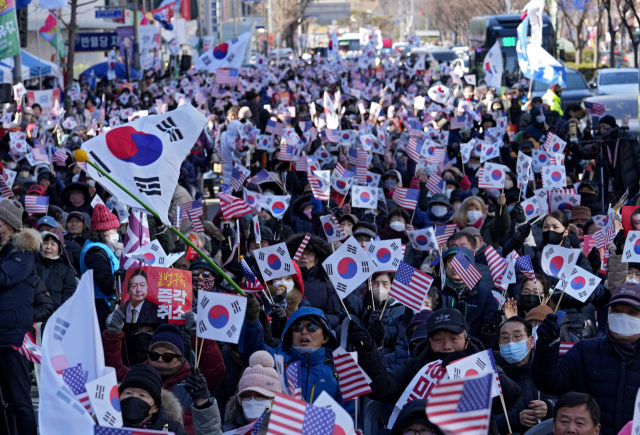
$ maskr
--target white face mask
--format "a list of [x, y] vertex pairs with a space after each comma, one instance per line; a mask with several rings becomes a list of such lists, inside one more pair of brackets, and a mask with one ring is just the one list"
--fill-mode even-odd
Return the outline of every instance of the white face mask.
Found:
[[113, 243], [117, 243], [119, 240], [119, 236], [116, 232], [116, 234], [109, 234], [109, 238]]
[[452, 193], [454, 189], [445, 189], [444, 193], [446, 194], [449, 199], [451, 195], [451, 193]]
[[389, 289], [388, 289], [381, 286], [376, 288], [372, 287], [372, 289], [373, 295], [377, 302], [383, 302], [388, 299]]
[[468, 164], [469, 168], [475, 170], [476, 170], [481, 166], [478, 164]]
[[482, 216], [483, 215], [481, 211], [468, 211], [467, 214], [467, 221], [469, 224], [473, 224], [477, 222]]
[[539, 123], [543, 123], [543, 122], [545, 118], [543, 116], [539, 115], [535, 117], [536, 121]]
[[449, 209], [445, 206], [441, 205], [436, 205], [431, 208], [431, 210], [432, 214], [437, 217], [442, 217], [446, 215], [448, 210]]
[[640, 334], [640, 319], [636, 317], [627, 314], [621, 313], [613, 313], [608, 315], [608, 321], [609, 329], [613, 332], [622, 336], [626, 337], [635, 335]]
[[406, 226], [405, 224], [399, 221], [394, 221], [389, 224], [390, 228], [391, 228], [396, 231], [404, 231]]
[[513, 182], [509, 179], [507, 178], [505, 181], [505, 190], [509, 190], [513, 188], [514, 187]]
[[627, 279], [627, 283], [628, 282], [636, 284], [640, 284], [640, 281], [634, 278], [629, 278], [631, 279]]
[[288, 292], [292, 290], [294, 286], [294, 284], [293, 280], [288, 281], [282, 280], [278, 280], [280, 281], [274, 281], [273, 284], [277, 289], [279, 286], [284, 284], [286, 288], [287, 293]]
[[263, 414], [265, 410], [271, 409], [272, 404], [271, 400], [261, 399], [252, 398], [251, 400], [243, 401], [241, 402], [244, 416], [247, 420], [252, 421], [258, 418]]

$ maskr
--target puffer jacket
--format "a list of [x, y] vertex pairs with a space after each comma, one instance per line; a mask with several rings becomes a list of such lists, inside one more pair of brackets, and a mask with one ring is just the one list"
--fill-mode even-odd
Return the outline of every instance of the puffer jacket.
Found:
[[36, 277], [35, 284], [35, 290], [33, 308], [33, 323], [44, 322], [49, 318], [56, 308], [50, 294], [42, 280], [38, 277]]
[[22, 346], [24, 336], [27, 332], [32, 330], [34, 295], [35, 294], [36, 264], [42, 240], [40, 233], [31, 229], [24, 228], [12, 234], [9, 240], [0, 251], [0, 347]]
[[[529, 356], [529, 360], [524, 364], [520, 366], [514, 366], [507, 363], [501, 355], [499, 351], [493, 351], [494, 358], [496, 365], [501, 367], [504, 372], [512, 381], [516, 383], [521, 390], [522, 394], [514, 405], [509, 409], [507, 413], [512, 430], [516, 433], [524, 434], [530, 428], [520, 424], [519, 415], [521, 410], [528, 409], [531, 401], [538, 400], [538, 390], [535, 386], [531, 377], [531, 366], [533, 358], [533, 351]], [[557, 397], [545, 394], [540, 394], [540, 399], [546, 402], [548, 408], [547, 413], [542, 420], [546, 420], [553, 417], [553, 410], [554, 403]], [[504, 413], [495, 416], [496, 421], [499, 430], [501, 434], [508, 434], [509, 432]]]
[[571, 391], [590, 394], [600, 406], [601, 414], [601, 434], [606, 435], [616, 435], [628, 421], [633, 420], [635, 398], [640, 384], [640, 355], [638, 343], [634, 345], [635, 351], [626, 357], [608, 334], [606, 336], [578, 341], [566, 354], [559, 356], [559, 341], [549, 346], [537, 342], [531, 373], [534, 384], [541, 392], [558, 396]]
[[333, 285], [330, 281], [321, 265], [317, 265], [310, 269], [301, 268], [301, 272], [303, 279], [305, 290], [304, 295], [312, 307], [322, 310], [332, 328], [336, 328], [339, 323], [341, 307], [340, 301]]
[[[338, 384], [337, 372], [333, 363], [332, 353], [338, 346], [338, 342], [332, 334], [327, 317], [320, 309], [303, 307], [293, 313], [289, 318], [284, 331], [276, 349], [264, 345], [262, 327], [259, 321], [251, 323], [244, 321], [242, 337], [245, 339], [240, 350], [244, 355], [250, 355], [259, 350], [265, 350], [274, 355], [282, 355], [286, 364], [297, 361], [301, 362], [301, 391], [303, 399], [311, 404], [324, 390], [348, 411], [353, 414], [355, 410], [353, 400], [347, 403], [343, 402], [341, 393]], [[293, 349], [291, 342], [292, 333], [288, 330], [294, 322], [303, 317], [313, 316], [324, 323], [323, 328], [329, 331], [329, 341], [319, 350], [309, 354], [302, 354]], [[307, 293], [305, 284], [305, 294]]]
[[[183, 409], [179, 400], [173, 393], [167, 390], [161, 390], [162, 407], [152, 418], [149, 429], [154, 430], [164, 430], [172, 432], [176, 435], [188, 435], [184, 426]], [[208, 406], [204, 405], [201, 409], [192, 408], [193, 414], [194, 435], [218, 435], [222, 434], [220, 416], [214, 399], [210, 399]]]
[[39, 276], [45, 284], [55, 305], [55, 309], [59, 308], [63, 303], [73, 295], [77, 286], [76, 281], [75, 274], [66, 259], [61, 256], [56, 259], [49, 259], [42, 256], [36, 265], [36, 269]]
[[[172, 392], [178, 399], [183, 409], [184, 426], [188, 435], [194, 435], [194, 423], [190, 396], [185, 387], [185, 382], [192, 370], [186, 358], [183, 364], [176, 373], [167, 379], [163, 379], [163, 384], [162, 388]], [[224, 376], [225, 366], [217, 342], [205, 339], [199, 368], [207, 381], [208, 391], [214, 391], [219, 385]], [[130, 369], [123, 364], [121, 355], [123, 343], [124, 331], [113, 335], [105, 329], [102, 333], [102, 340], [105, 357], [105, 365], [115, 368], [118, 383], [122, 381]], [[195, 349], [195, 337], [191, 337], [191, 346]], [[217, 403], [213, 405], [217, 409]]]
[[398, 369], [411, 355], [409, 351], [409, 341], [406, 337], [403, 341], [397, 343], [393, 352], [384, 355], [384, 363], [388, 370], [392, 372]]

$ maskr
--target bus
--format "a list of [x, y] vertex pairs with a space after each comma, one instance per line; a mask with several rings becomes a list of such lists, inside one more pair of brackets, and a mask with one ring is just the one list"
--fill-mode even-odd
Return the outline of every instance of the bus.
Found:
[[[487, 52], [499, 41], [502, 52], [506, 86], [510, 87], [518, 81], [520, 72], [516, 53], [517, 33], [517, 28], [522, 21], [520, 15], [512, 14], [508, 15], [496, 15], [475, 17], [471, 19], [469, 27], [469, 74], [475, 74], [478, 81], [483, 77], [483, 62]], [[556, 57], [556, 47], [554, 31], [548, 15], [543, 15], [543, 34], [542, 47], [553, 56]], [[530, 28], [528, 34], [530, 35]]]
[[360, 43], [360, 33], [344, 33], [338, 36], [338, 47], [339, 51], [344, 53], [347, 55], [356, 55], [361, 53], [362, 49]]

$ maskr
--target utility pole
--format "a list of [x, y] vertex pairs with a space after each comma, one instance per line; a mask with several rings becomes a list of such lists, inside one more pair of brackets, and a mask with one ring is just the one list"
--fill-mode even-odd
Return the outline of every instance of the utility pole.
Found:
[[237, 4], [236, 0], [232, 0], [232, 8], [233, 16], [232, 14], [233, 22], [233, 30], [234, 38], [238, 37], [237, 36], [237, 17], [236, 19], [237, 11]]
[[78, 0], [70, 0], [71, 10], [71, 15], [67, 26], [68, 30], [68, 40], [67, 67], [65, 77], [65, 93], [64, 104], [66, 113], [71, 113], [72, 102], [68, 91], [73, 87], [74, 67], [75, 45], [75, 37], [77, 26], [76, 22], [77, 20], [77, 4]]

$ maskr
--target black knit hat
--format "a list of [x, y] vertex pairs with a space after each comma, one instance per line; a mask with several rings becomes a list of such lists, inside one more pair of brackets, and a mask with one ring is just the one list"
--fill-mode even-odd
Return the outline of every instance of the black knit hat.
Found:
[[122, 395], [123, 391], [128, 388], [141, 388], [148, 392], [154, 400], [155, 404], [158, 408], [162, 407], [161, 393], [162, 385], [162, 380], [160, 375], [154, 368], [147, 364], [140, 364], [133, 366], [122, 382], [118, 387], [119, 395]]

